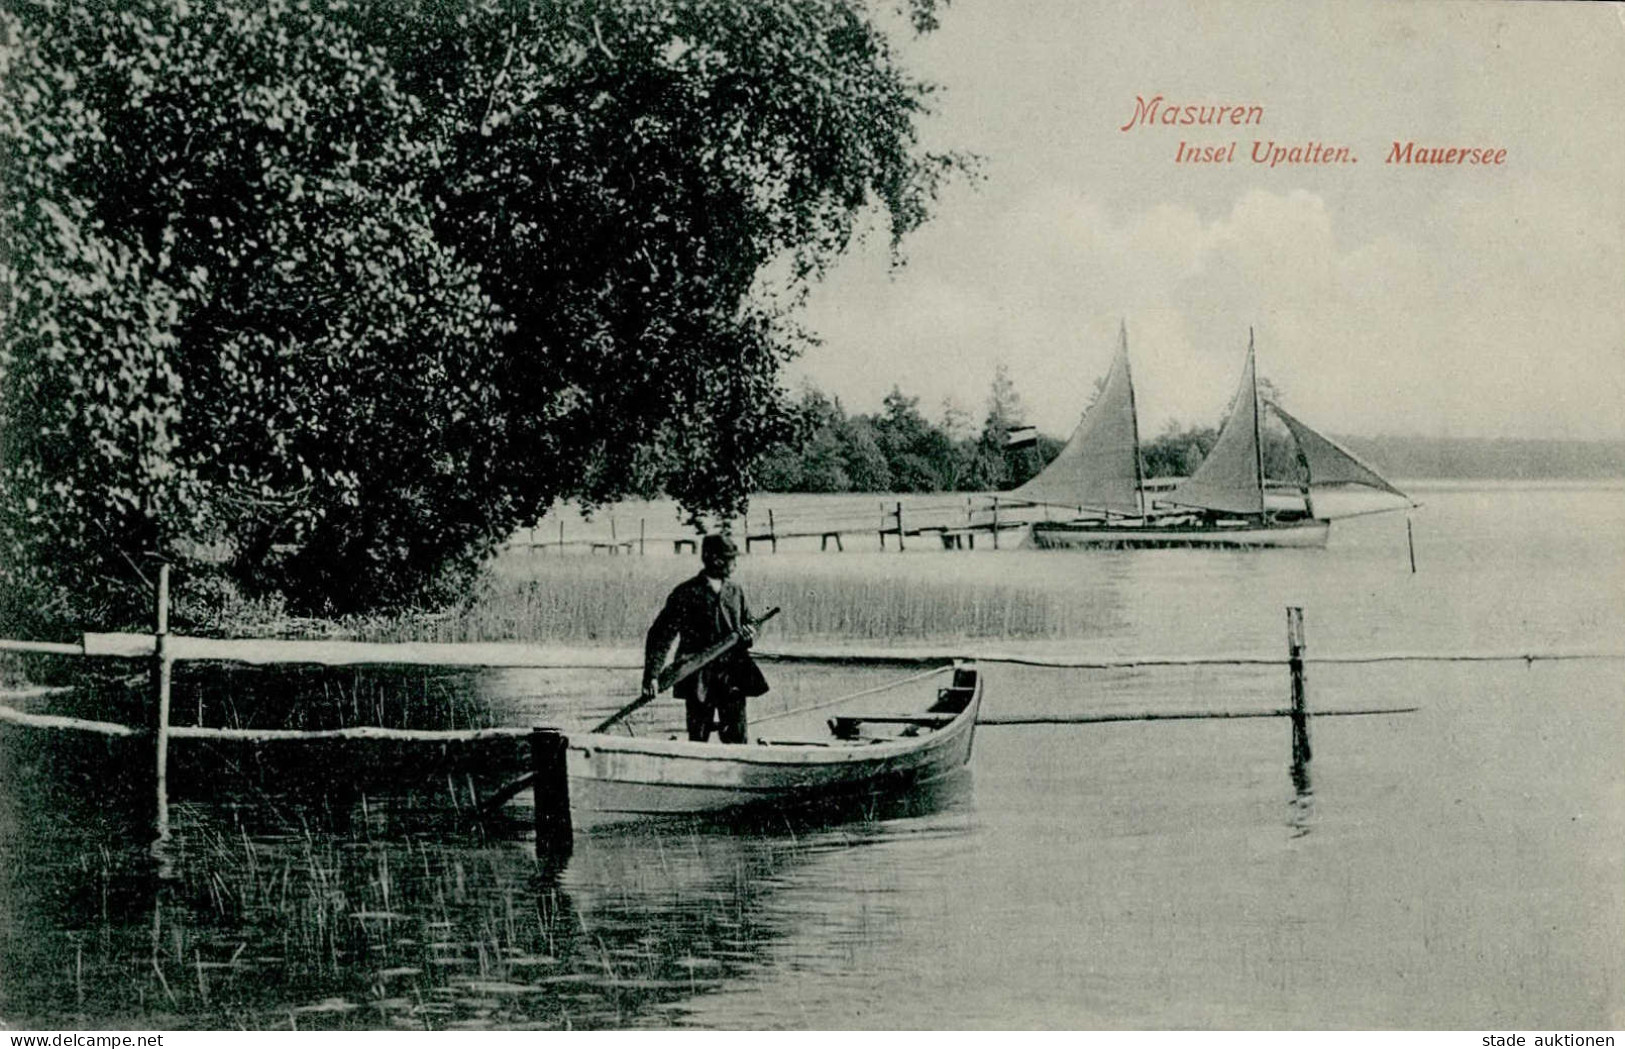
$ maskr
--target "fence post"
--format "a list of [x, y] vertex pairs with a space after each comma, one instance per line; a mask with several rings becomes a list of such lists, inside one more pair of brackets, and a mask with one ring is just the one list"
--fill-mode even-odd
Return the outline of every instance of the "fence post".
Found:
[[1306, 704], [1306, 692], [1304, 676], [1305, 633], [1301, 607], [1289, 606], [1287, 612], [1288, 651], [1291, 682], [1292, 753], [1294, 766], [1301, 766], [1310, 760], [1311, 755]]
[[562, 555], [564, 551], [564, 521], [561, 513], [558, 523], [558, 552]]
[[638, 551], [640, 556], [645, 555], [645, 533], [646, 519], [640, 517], [639, 528]]
[[571, 818], [567, 764], [568, 742], [566, 737], [556, 728], [537, 728], [531, 732], [531, 749], [537, 856], [556, 854], [570, 849], [573, 831]]
[[156, 708], [154, 725], [155, 747], [155, 827], [160, 843], [169, 839], [169, 823], [167, 803], [167, 762], [172, 683], [172, 661], [168, 650], [170, 565], [164, 563], [159, 566], [156, 594], [153, 676]]
[[998, 517], [999, 504], [997, 496], [992, 496], [992, 519], [991, 526], [993, 546], [996, 551], [999, 547], [999, 515]]
[[774, 512], [771, 508], [768, 510], [769, 522], [769, 533], [770, 545], [772, 552], [776, 553], [777, 547], [776, 525], [774, 516]]
[[905, 543], [905, 539], [903, 509], [902, 503], [898, 500], [895, 511], [899, 552], [903, 552], [906, 548]]

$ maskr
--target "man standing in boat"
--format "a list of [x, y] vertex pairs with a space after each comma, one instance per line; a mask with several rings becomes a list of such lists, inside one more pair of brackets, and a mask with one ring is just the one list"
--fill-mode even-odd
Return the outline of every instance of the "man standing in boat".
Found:
[[756, 633], [742, 589], [731, 578], [738, 547], [725, 535], [706, 535], [701, 542], [701, 572], [675, 587], [647, 634], [641, 695], [646, 701], [655, 697], [657, 677], [675, 638], [678, 643], [676, 661], [704, 650], [738, 631], [744, 641], [674, 686], [672, 694], [685, 701], [689, 739], [705, 742], [714, 727], [721, 743], [745, 743], [747, 730], [746, 699], [769, 691], [767, 682], [746, 650]]

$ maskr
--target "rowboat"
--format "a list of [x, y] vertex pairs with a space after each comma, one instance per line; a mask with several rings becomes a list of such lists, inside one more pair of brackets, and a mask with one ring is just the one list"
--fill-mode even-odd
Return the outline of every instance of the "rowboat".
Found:
[[[1317, 515], [1312, 492], [1331, 487], [1364, 489], [1400, 499], [1385, 510], [1412, 505], [1407, 497], [1346, 448], [1319, 433], [1260, 394], [1251, 332], [1240, 385], [1214, 444], [1195, 471], [1171, 486], [1160, 486], [1144, 477], [1125, 326], [1120, 332], [1118, 351], [1097, 395], [1064, 448], [1043, 471], [1009, 494], [1031, 505], [1075, 510], [1074, 520], [1034, 522], [1029, 533], [1029, 544], [1044, 549], [1204, 547], [1209, 548], [1321, 548], [1328, 542], [1330, 519]], [[1266, 456], [1266, 416], [1284, 429], [1276, 444], [1282, 455]], [[1270, 458], [1281, 460], [1272, 465], [1288, 476], [1272, 478], [1265, 473]]]
[[[589, 733], [568, 736], [565, 764], [570, 815], [577, 828], [645, 818], [699, 816], [755, 809], [782, 810], [902, 791], [938, 780], [967, 765], [984, 683], [975, 665], [952, 666], [946, 687], [926, 679], [910, 690], [888, 690], [886, 708], [828, 717], [816, 731], [790, 734], [763, 732], [742, 745]], [[549, 793], [545, 786], [536, 792], [540, 804]]]

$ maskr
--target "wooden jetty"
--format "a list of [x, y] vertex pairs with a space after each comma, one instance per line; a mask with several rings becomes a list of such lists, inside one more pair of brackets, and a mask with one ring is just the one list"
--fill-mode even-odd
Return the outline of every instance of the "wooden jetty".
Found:
[[[901, 501], [880, 505], [880, 521], [872, 527], [862, 526], [849, 515], [812, 517], [786, 522], [777, 508], [768, 507], [764, 524], [760, 516], [742, 515], [734, 528], [743, 554], [765, 549], [778, 553], [780, 541], [818, 541], [819, 552], [845, 552], [848, 540], [866, 533], [875, 535], [880, 549], [906, 550], [909, 538], [938, 539], [942, 550], [975, 550], [978, 535], [989, 541], [991, 549], [1000, 549], [1002, 537], [1011, 532], [1024, 532], [1033, 523], [1018, 512], [1029, 507], [992, 496], [985, 505], [977, 505], [971, 497], [966, 497], [962, 520], [941, 520], [945, 513], [960, 514], [957, 504], [937, 503], [911, 509]], [[563, 519], [558, 520], [555, 538], [541, 539], [532, 527], [526, 537], [509, 544], [523, 548], [561, 552], [573, 549], [596, 554], [645, 554], [650, 540], [658, 544], [671, 543], [673, 555], [698, 553], [698, 537], [691, 535], [649, 535], [646, 518], [639, 518], [637, 539], [620, 537], [616, 517], [609, 517], [607, 538], [599, 531], [583, 537], [568, 537]]]

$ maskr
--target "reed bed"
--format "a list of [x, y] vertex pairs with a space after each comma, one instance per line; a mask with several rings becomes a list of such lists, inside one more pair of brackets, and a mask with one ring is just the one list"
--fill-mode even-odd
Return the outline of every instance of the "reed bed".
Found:
[[763, 906], [777, 879], [836, 843], [790, 833], [745, 839], [688, 828], [596, 839], [573, 860], [569, 886], [523, 842], [480, 837], [438, 799], [361, 799], [334, 807], [229, 803], [175, 808], [175, 835], [165, 848], [172, 874], [154, 879], [146, 849], [59, 840], [41, 823], [22, 836], [23, 851], [52, 877], [13, 884], [6, 911], [19, 935], [7, 950], [13, 979], [0, 992], [8, 1017], [35, 1025], [68, 1020], [83, 1026], [444, 1029], [501, 1027], [610, 1028], [665, 1025], [666, 1009], [764, 965], [782, 931]]
[[[784, 610], [771, 629], [774, 637], [789, 640], [914, 641], [945, 639], [1043, 639], [1089, 636], [1108, 628], [1112, 614], [1090, 590], [1043, 578], [1004, 579], [997, 559], [919, 555], [897, 556], [784, 554], [742, 558], [737, 575], [757, 613], [778, 605]], [[671, 558], [561, 556], [516, 549], [503, 555], [491, 568], [479, 592], [461, 608], [443, 614], [350, 621], [343, 625], [350, 635], [376, 641], [559, 641], [622, 644], [639, 642], [670, 589], [698, 567], [692, 560]]]

